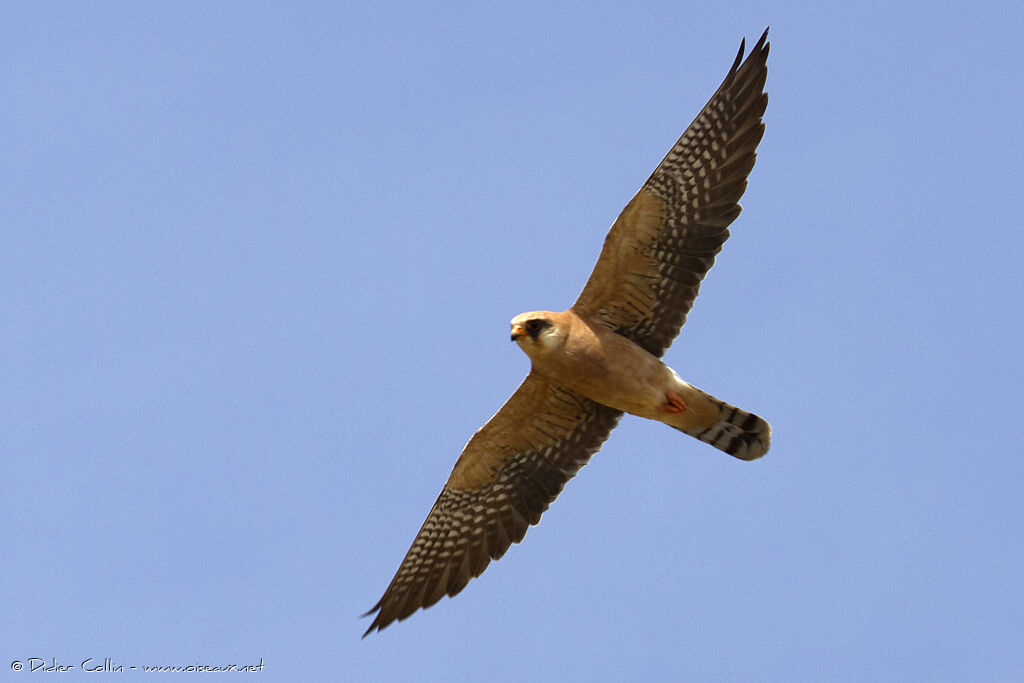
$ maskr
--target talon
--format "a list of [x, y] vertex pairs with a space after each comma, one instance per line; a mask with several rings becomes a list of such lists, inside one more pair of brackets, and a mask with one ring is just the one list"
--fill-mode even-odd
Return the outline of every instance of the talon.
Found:
[[662, 409], [666, 412], [674, 414], [683, 412], [687, 410], [687, 406], [681, 395], [671, 391], [666, 393], [666, 398], [667, 402]]

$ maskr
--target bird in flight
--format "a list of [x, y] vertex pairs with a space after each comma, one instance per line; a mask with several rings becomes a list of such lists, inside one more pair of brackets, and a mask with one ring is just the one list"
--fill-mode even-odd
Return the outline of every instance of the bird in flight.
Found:
[[364, 617], [377, 612], [364, 637], [460, 591], [514, 543], [518, 543], [575, 474], [601, 446], [624, 412], [662, 422], [744, 461], [761, 457], [769, 449], [770, 427], [762, 418], [734, 407], [685, 382], [660, 359], [678, 333], [741, 208], [740, 204], [764, 129], [766, 61], [769, 50], [767, 29], [744, 61], [744, 43], [722, 84], [612, 225], [591, 275], [575, 303], [564, 312], [535, 311], [517, 315], [511, 322], [511, 339], [531, 358], [531, 372], [498, 412], [470, 439], [384, 595]]

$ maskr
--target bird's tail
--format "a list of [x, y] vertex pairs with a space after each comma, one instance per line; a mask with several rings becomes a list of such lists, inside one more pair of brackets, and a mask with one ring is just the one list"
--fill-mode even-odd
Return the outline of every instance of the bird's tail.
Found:
[[[753, 460], [761, 457], [769, 450], [771, 428], [765, 420], [758, 416], [735, 407], [696, 388], [692, 387], [697, 396], [684, 397], [689, 405], [693, 398], [697, 398], [695, 411], [685, 410], [673, 421], [665, 420], [671, 426], [742, 460]], [[694, 420], [699, 415], [702, 419]]]

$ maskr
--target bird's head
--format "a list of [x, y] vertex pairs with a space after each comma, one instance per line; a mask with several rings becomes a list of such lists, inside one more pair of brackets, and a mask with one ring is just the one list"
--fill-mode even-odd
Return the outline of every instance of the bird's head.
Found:
[[567, 327], [561, 319], [560, 314], [543, 311], [534, 311], [517, 315], [511, 322], [511, 340], [517, 343], [523, 351], [532, 357], [543, 356], [561, 347], [564, 341], [567, 331]]

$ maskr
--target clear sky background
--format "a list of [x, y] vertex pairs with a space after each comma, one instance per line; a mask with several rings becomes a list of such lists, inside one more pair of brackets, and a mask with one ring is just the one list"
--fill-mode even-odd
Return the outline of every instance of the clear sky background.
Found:
[[[123, 666], [265, 664], [262, 680], [880, 680], [1007, 680], [1024, 674], [1024, 453], [1022, 449], [1022, 105], [1024, 12], [1018, 3], [533, 3], [498, 9], [475, 3], [5, 3], [0, 24], [0, 670], [15, 681], [9, 662], [35, 657], [77, 667], [89, 657]], [[529, 360], [508, 341], [508, 320], [521, 310], [567, 308], [582, 288], [611, 222], [722, 80], [743, 37], [750, 43], [770, 24], [767, 127], [740, 216], [668, 361], [689, 381], [772, 422], [774, 447], [763, 460], [744, 464], [658, 424], [628, 417], [523, 541], [458, 595], [362, 641], [366, 612], [387, 585], [466, 441], [526, 375]]]

